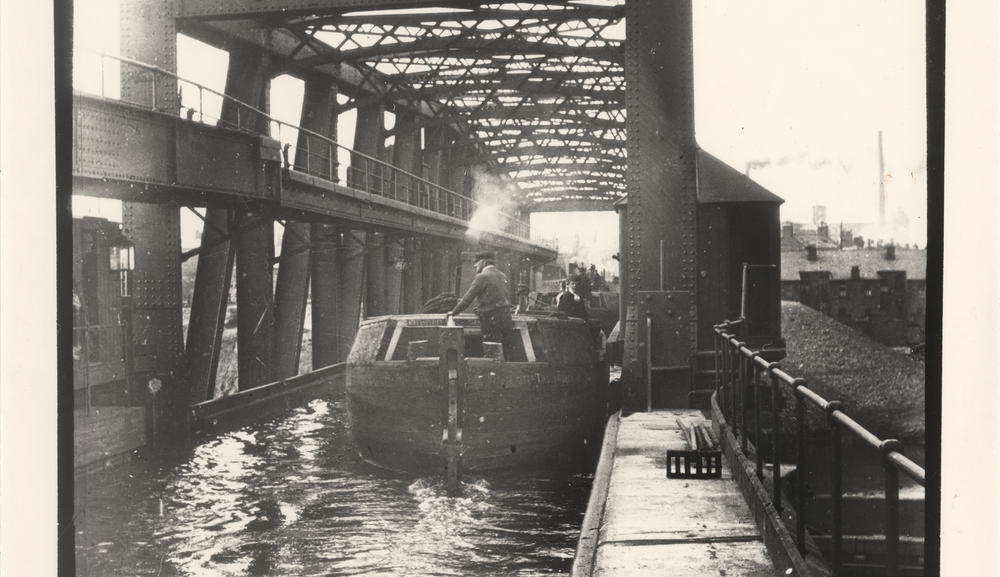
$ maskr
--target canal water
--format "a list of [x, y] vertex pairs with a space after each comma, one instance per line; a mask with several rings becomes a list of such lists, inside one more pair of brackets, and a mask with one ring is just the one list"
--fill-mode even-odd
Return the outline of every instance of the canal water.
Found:
[[387, 576], [456, 575], [497, 576], [568, 575], [592, 479], [584, 474], [507, 473], [465, 478], [463, 497], [447, 498], [442, 479], [390, 473], [359, 460], [350, 443], [344, 403], [318, 400], [280, 419], [204, 439], [182, 453], [156, 460], [138, 460], [76, 481], [76, 574], [80, 576], [301, 576], [372, 575]]

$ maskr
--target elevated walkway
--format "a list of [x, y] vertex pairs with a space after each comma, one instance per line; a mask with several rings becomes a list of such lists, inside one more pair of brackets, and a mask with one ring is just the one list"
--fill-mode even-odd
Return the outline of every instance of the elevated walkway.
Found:
[[674, 577], [714, 575], [751, 577], [781, 575], [770, 557], [748, 506], [725, 461], [721, 479], [667, 479], [666, 474], [666, 449], [689, 449], [676, 420], [701, 419], [710, 424], [700, 410], [661, 410], [650, 413], [637, 413], [623, 417], [613, 416], [609, 422], [571, 577], [610, 577], [652, 575], [670, 575]]

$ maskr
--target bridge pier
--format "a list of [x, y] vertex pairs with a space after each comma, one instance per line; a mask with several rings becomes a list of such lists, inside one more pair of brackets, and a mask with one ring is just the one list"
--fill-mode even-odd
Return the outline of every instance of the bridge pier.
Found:
[[353, 230], [344, 232], [339, 256], [338, 266], [340, 273], [337, 279], [338, 308], [337, 319], [337, 336], [338, 350], [337, 361], [346, 360], [355, 339], [361, 314], [361, 307], [365, 284], [365, 268], [366, 232]]
[[275, 303], [275, 338], [274, 369], [270, 378], [279, 379], [291, 377], [298, 374], [305, 314], [308, 297], [310, 266], [311, 227], [308, 223], [287, 221], [285, 226], [280, 253], [274, 299]]
[[404, 257], [406, 265], [403, 271], [403, 313], [416, 313], [420, 311], [424, 302], [429, 298], [424, 293], [425, 284], [424, 263], [425, 256], [422, 249], [424, 244], [422, 239], [410, 237], [404, 240]]
[[403, 239], [396, 235], [384, 235], [384, 284], [385, 314], [401, 314], [403, 306], [402, 302], [403, 294], [403, 280], [404, 276], [402, 268], [405, 264], [404, 257]]
[[369, 318], [386, 314], [387, 308], [385, 302], [386, 270], [385, 264], [386, 260], [384, 237], [383, 233], [372, 233], [368, 237], [365, 249], [365, 317]]
[[[150, 391], [153, 409], [153, 420], [171, 428], [186, 423], [183, 411], [189, 396], [184, 384], [184, 352], [180, 273], [180, 225], [179, 208], [175, 205], [148, 204], [140, 201], [123, 203], [123, 233], [134, 244], [135, 258], [131, 303], [127, 314], [131, 328], [132, 380], [141, 388]], [[151, 4], [143, 0], [123, 0], [120, 10], [122, 24], [120, 42], [122, 56], [149, 63], [171, 72], [177, 72], [176, 3]], [[133, 102], [146, 103], [170, 115], [180, 110], [176, 79], [162, 74], [151, 82], [147, 75], [134, 68], [126, 68], [121, 73], [121, 96]], [[161, 387], [157, 393], [156, 381]]]
[[237, 273], [238, 361], [239, 389], [244, 390], [270, 382], [274, 372], [274, 337], [273, 282], [271, 260], [273, 249], [273, 221], [265, 216], [243, 211], [237, 211], [236, 221], [239, 232], [237, 236], [236, 269]]
[[338, 301], [341, 296], [338, 284], [342, 265], [340, 256], [342, 252], [340, 233], [332, 224], [313, 223], [311, 227], [311, 304], [312, 368], [317, 369], [343, 360], [340, 356], [340, 349], [338, 323], [340, 322]]
[[[353, 150], [373, 158], [380, 158], [384, 145], [384, 108], [380, 103], [360, 105], [357, 109], [356, 127]], [[381, 176], [369, 160], [358, 154], [352, 154], [350, 172], [348, 179], [348, 186], [377, 194], [383, 194]]]
[[189, 394], [184, 384], [184, 351], [182, 317], [180, 256], [181, 252], [179, 208], [175, 206], [128, 202], [123, 205], [123, 232], [135, 248], [135, 268], [132, 283], [132, 297], [130, 318], [133, 379], [139, 387], [146, 388], [152, 394], [157, 421], [169, 428], [182, 425]]
[[230, 240], [232, 210], [209, 207], [205, 215], [190, 313], [186, 347], [187, 375], [189, 386], [188, 401], [192, 404], [213, 399], [225, 320], [227, 312], [235, 253], [235, 246]]
[[[333, 232], [326, 227], [302, 222], [288, 222], [283, 235], [275, 298], [276, 341], [274, 378], [286, 378], [298, 374], [306, 305], [308, 301], [311, 275], [316, 274], [323, 276], [318, 283], [324, 291], [319, 294], [313, 281], [313, 340], [319, 339], [319, 345], [313, 345], [314, 366], [322, 367], [336, 362], [336, 317], [333, 300], [337, 294], [328, 275], [337, 274], [336, 245], [331, 242]], [[337, 88], [333, 83], [314, 77], [305, 80], [300, 124], [303, 128], [335, 139], [337, 123]], [[335, 151], [320, 145], [316, 139], [301, 131], [298, 136], [294, 163], [295, 169], [321, 176], [332, 177], [336, 170]], [[313, 257], [320, 259], [317, 267], [312, 261]], [[316, 365], [316, 353], [319, 352], [320, 364]], [[313, 245], [314, 241], [322, 246], [317, 250]], [[312, 237], [315, 229], [318, 237]]]
[[[301, 127], [336, 141], [338, 123], [337, 86], [328, 80], [313, 77], [305, 79], [304, 92], [300, 123]], [[329, 148], [315, 138], [301, 132], [298, 136], [295, 166], [298, 170], [307, 170], [312, 174], [336, 181], [337, 165], [336, 150]], [[332, 158], [327, 157], [332, 154]]]

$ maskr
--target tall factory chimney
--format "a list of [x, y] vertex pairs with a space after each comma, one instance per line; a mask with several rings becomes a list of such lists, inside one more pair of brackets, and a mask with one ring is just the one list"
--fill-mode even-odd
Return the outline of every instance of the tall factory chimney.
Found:
[[879, 222], [880, 226], [885, 226], [886, 202], [885, 177], [885, 172], [882, 139], [882, 132], [881, 129], [878, 133], [878, 147], [879, 169]]

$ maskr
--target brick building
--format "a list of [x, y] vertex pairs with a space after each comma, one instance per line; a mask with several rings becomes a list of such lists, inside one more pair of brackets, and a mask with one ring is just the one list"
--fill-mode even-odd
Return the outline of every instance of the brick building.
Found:
[[[782, 233], [791, 232], [793, 238], [782, 238], [781, 273], [782, 299], [800, 302], [863, 331], [882, 343], [892, 346], [913, 345], [924, 341], [926, 297], [926, 250], [902, 248], [891, 245], [875, 248], [858, 248], [834, 249], [824, 242], [818, 247], [809, 241], [811, 236], [790, 231], [787, 224]], [[823, 241], [817, 231], [811, 233]]]

